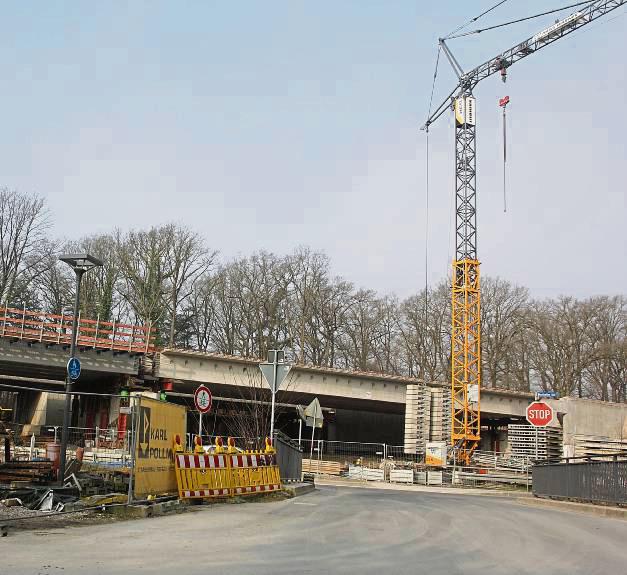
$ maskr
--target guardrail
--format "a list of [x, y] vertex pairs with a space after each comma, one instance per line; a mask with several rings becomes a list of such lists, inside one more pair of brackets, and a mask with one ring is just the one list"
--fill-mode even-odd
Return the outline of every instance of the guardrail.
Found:
[[548, 497], [607, 504], [627, 505], [627, 454], [620, 453], [596, 456], [569, 458], [563, 460], [543, 463], [534, 466], [532, 487], [534, 495]]
[[[28, 310], [26, 308], [18, 309], [4, 306], [0, 308], [0, 337], [51, 344], [70, 345], [72, 340], [72, 333], [73, 315], [60, 315]], [[134, 353], [146, 353], [154, 351], [154, 335], [150, 326], [128, 324], [81, 318], [79, 313], [77, 331], [77, 343], [78, 347]]]

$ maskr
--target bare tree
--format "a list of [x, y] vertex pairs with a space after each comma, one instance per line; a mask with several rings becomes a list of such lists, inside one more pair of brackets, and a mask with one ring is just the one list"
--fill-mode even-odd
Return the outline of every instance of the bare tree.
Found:
[[167, 303], [166, 299], [170, 289], [169, 283], [172, 279], [172, 269], [168, 261], [170, 250], [170, 236], [166, 228], [153, 228], [148, 231], [129, 232], [124, 239], [120, 247], [120, 269], [121, 273], [120, 294], [130, 307], [138, 322], [160, 326], [163, 322]]
[[515, 338], [522, 332], [525, 313], [529, 296], [526, 288], [519, 287], [499, 278], [485, 278], [482, 283], [482, 304], [481, 308], [483, 384], [493, 388], [498, 387], [509, 387], [508, 380], [511, 376], [507, 366], [506, 358], [513, 346]]
[[[286, 258], [286, 273], [289, 281], [287, 297], [290, 311], [288, 318], [290, 337], [294, 351], [298, 350], [298, 358], [300, 363], [311, 361], [312, 328], [311, 324], [313, 319], [313, 303], [323, 287], [327, 285], [329, 266], [329, 259], [325, 254], [318, 252], [313, 252], [308, 248], [300, 247]], [[312, 331], [316, 331], [314, 326]]]
[[177, 324], [177, 315], [181, 310], [181, 305], [192, 295], [192, 287], [195, 280], [208, 270], [215, 260], [217, 252], [208, 250], [202, 237], [195, 232], [182, 226], [168, 225], [160, 231], [165, 236], [167, 245], [167, 255], [165, 267], [169, 285], [169, 295], [167, 299], [169, 307], [169, 345], [174, 347]]
[[448, 380], [450, 376], [450, 319], [451, 315], [450, 306], [450, 288], [446, 283], [442, 283], [430, 290], [425, 301], [425, 292], [408, 298], [400, 305], [399, 314], [399, 353], [402, 354], [406, 373], [411, 376], [422, 378], [426, 381], [438, 381]]
[[9, 304], [17, 298], [23, 300], [33, 300], [35, 293], [33, 283], [54, 265], [53, 255], [55, 247], [47, 236], [50, 225], [49, 214], [43, 198], [35, 194], [24, 194], [14, 191], [10, 191], [5, 188], [0, 190], [0, 301]]
[[591, 335], [593, 348], [591, 361], [586, 369], [585, 378], [589, 395], [605, 401], [623, 402], [627, 400], [625, 393], [625, 387], [627, 379], [627, 307], [624, 295], [612, 297], [602, 296], [589, 299], [589, 306], [594, 309], [591, 330]]

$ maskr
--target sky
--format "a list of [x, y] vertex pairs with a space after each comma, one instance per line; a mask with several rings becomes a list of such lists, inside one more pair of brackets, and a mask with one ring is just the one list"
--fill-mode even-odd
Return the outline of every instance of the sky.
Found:
[[[433, 78], [438, 39], [491, 6], [495, 0], [441, 2], [346, 0], [342, 1], [136, 2], [3, 2], [0, 6], [0, 69], [3, 77], [0, 140], [0, 187], [42, 194], [48, 201], [56, 237], [73, 238], [119, 229], [145, 228], [175, 221], [195, 229], [227, 260], [263, 249], [283, 255], [302, 245], [328, 253], [335, 273], [362, 287], [406, 297], [430, 284], [446, 279], [453, 255], [453, 126], [449, 113], [432, 126], [429, 138], [429, 207], [426, 211], [426, 136], [420, 129], [426, 117]], [[496, 75], [477, 86], [478, 249], [483, 275], [498, 276], [528, 287], [536, 298], [625, 293], [626, 151], [627, 115], [623, 110], [627, 88], [627, 19], [624, 7], [511, 67], [505, 86]], [[448, 43], [466, 71], [553, 23], [554, 15], [452, 41]], [[508, 2], [468, 28], [487, 26], [552, 9], [561, 3], [533, 0]], [[503, 212], [501, 111], [497, 101], [506, 94], [512, 99], [508, 109], [508, 212]], [[439, 104], [456, 84], [450, 65], [441, 59], [433, 102]]]

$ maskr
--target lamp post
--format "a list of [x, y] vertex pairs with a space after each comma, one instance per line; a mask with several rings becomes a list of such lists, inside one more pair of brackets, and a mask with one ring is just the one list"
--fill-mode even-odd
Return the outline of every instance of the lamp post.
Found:
[[[76, 279], [76, 288], [74, 307], [72, 329], [72, 335], [70, 351], [70, 361], [75, 358], [76, 350], [81, 281], [84, 273], [94, 268], [103, 266], [103, 262], [97, 258], [86, 253], [80, 254], [66, 254], [59, 256], [59, 260], [65, 262], [72, 268], [75, 273]], [[66, 390], [63, 418], [62, 437], [61, 441], [58, 480], [63, 484], [66, 464], [66, 453], [68, 441], [70, 416], [72, 398], [71, 394], [73, 381], [68, 369], [66, 376], [65, 392]], [[67, 363], [69, 368], [70, 362]]]

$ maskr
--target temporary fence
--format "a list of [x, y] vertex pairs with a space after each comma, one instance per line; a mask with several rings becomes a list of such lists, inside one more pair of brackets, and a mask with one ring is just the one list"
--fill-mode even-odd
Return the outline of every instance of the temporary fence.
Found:
[[627, 455], [623, 454], [609, 455], [599, 456], [570, 458], [555, 462], [542, 463], [534, 467], [533, 480], [533, 491], [534, 495], [547, 497], [616, 505], [627, 505]]
[[234, 440], [229, 438], [226, 448], [219, 437], [211, 453], [206, 453], [199, 437], [195, 442], [194, 452], [185, 452], [181, 437], [176, 436], [174, 443], [175, 469], [180, 499], [189, 499], [234, 496], [281, 491], [281, 479], [275, 450], [268, 439], [265, 451], [241, 451], [236, 448]]
[[[80, 488], [80, 481], [90, 481], [86, 475], [97, 475], [107, 484], [115, 484], [117, 492], [128, 491], [129, 500], [154, 495], [173, 494], [177, 492], [177, 484], [171, 438], [176, 434], [184, 436], [186, 424], [186, 407], [137, 395], [122, 397], [125, 404], [120, 407], [119, 425], [104, 427], [68, 427], [67, 433], [66, 465], [62, 477], [65, 482], [69, 481]], [[61, 459], [62, 426], [51, 426], [9, 423], [2, 420], [0, 427], [0, 436], [5, 436], [8, 449], [3, 449], [0, 458], [5, 460], [7, 469], [14, 463], [27, 462], [33, 467], [40, 462], [46, 462], [57, 473]], [[76, 478], [80, 470], [82, 477]]]
[[[116, 466], [129, 466], [131, 459], [131, 429], [119, 432], [116, 426], [106, 428], [96, 427], [89, 428], [83, 427], [68, 427], [68, 434], [67, 461], [76, 456], [77, 449], [82, 448], [83, 461], [98, 464]], [[11, 436], [11, 459], [18, 461], [49, 458], [53, 452], [51, 446], [59, 446], [61, 439], [62, 430], [61, 426], [40, 426], [39, 434], [29, 433], [24, 433], [25, 428], [32, 428], [32, 426], [21, 424], [4, 424], [5, 432]]]
[[387, 481], [397, 483], [432, 485], [484, 486], [517, 485], [529, 488], [531, 484], [532, 467], [530, 458], [492, 451], [476, 451], [473, 455], [473, 464], [469, 466], [460, 466], [454, 451], [449, 446], [449, 455], [443, 467], [426, 465], [424, 454], [407, 453], [405, 447], [383, 443], [367, 443], [314, 440], [313, 444], [304, 439], [301, 443], [304, 452], [303, 472], [321, 475], [342, 476], [351, 479], [370, 481]]

